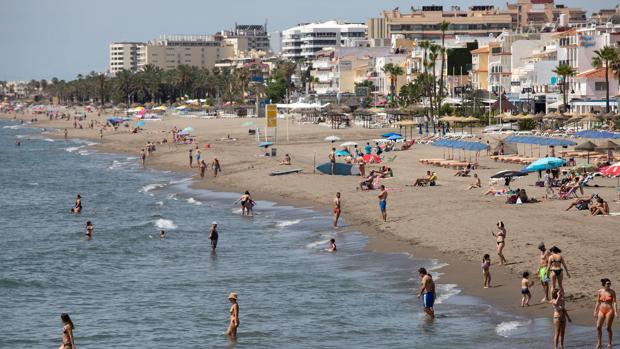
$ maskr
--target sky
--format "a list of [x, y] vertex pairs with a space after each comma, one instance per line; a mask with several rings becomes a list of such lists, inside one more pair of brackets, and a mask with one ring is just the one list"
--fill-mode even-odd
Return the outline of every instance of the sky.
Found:
[[[63, 79], [73, 79], [79, 73], [86, 74], [93, 70], [105, 72], [108, 61], [108, 44], [117, 41], [147, 41], [164, 34], [211, 34], [219, 30], [232, 28], [235, 22], [242, 24], [263, 24], [267, 19], [269, 31], [282, 30], [300, 23], [336, 19], [354, 22], [365, 22], [370, 17], [376, 16], [383, 10], [399, 7], [403, 10], [424, 5], [443, 5], [446, 9], [455, 4], [464, 8], [471, 5], [490, 4], [505, 7], [506, 0], [421, 0], [413, 1], [387, 0], [188, 0], [1, 0], [0, 5], [0, 80], [50, 79], [56, 77]], [[583, 7], [590, 13], [601, 8], [613, 8], [620, 0], [555, 0], [566, 5]]]

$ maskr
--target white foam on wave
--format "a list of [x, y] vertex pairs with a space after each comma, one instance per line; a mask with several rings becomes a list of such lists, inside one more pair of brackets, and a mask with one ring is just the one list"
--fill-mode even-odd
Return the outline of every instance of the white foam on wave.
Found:
[[160, 218], [155, 222], [155, 226], [161, 229], [176, 229], [177, 227], [177, 225], [171, 220]]
[[199, 201], [194, 199], [194, 198], [191, 197], [187, 199], [187, 202], [191, 204], [200, 205], [202, 205], [202, 202]]
[[11, 125], [7, 126], [3, 126], [4, 129], [19, 129], [23, 126], [21, 125]]
[[165, 205], [164, 204], [163, 201], [158, 201], [157, 200], [156, 205], [161, 206]]
[[298, 219], [296, 220], [291, 220], [281, 221], [276, 224], [276, 226], [282, 228], [298, 224], [302, 221]]
[[456, 284], [438, 284], [437, 287], [437, 294], [436, 303], [440, 304], [442, 303], [449, 298], [453, 296], [457, 295], [462, 292], [460, 291], [462, 290], [458, 289]]
[[148, 193], [150, 191], [160, 188], [164, 187], [167, 185], [160, 183], [155, 183], [153, 184], [149, 184], [142, 187], [139, 191], [140, 192]]
[[187, 178], [185, 178], [178, 180], [172, 180], [168, 183], [173, 184], [178, 184], [190, 181], [193, 179], [190, 177]]
[[91, 155], [89, 154], [91, 153], [86, 150], [79, 150], [78, 153], [79, 155], [84, 156]]
[[43, 141], [50, 142], [54, 142], [56, 141], [50, 138], [46, 138], [42, 140], [45, 140]]
[[79, 146], [75, 147], [71, 147], [65, 148], [65, 151], [72, 153], [77, 151], [83, 148], [85, 146]]
[[113, 170], [121, 168], [129, 164], [129, 162], [126, 162], [115, 160], [114, 159], [112, 165], [108, 167], [108, 169]]
[[21, 139], [26, 137], [26, 135], [16, 135], [17, 140], [18, 139]]
[[497, 334], [503, 337], [508, 337], [513, 333], [520, 327], [527, 326], [529, 325], [531, 321], [527, 320], [528, 321], [518, 321], [515, 320], [511, 321], [506, 321], [502, 322], [496, 326], [495, 331]]
[[318, 241], [310, 243], [306, 245], [306, 248], [315, 248], [322, 245], [326, 245], [331, 240], [320, 240], [322, 241]]
[[33, 186], [37, 186], [40, 184], [36, 182], [30, 182], [29, 185]]

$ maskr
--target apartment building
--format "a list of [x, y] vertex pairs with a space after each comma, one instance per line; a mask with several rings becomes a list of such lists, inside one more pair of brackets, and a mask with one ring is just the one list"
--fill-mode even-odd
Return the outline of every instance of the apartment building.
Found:
[[109, 64], [108, 69], [110, 73], [114, 74], [121, 70], [137, 71], [141, 54], [143, 49], [146, 44], [141, 42], [117, 42], [109, 45]]
[[320, 23], [302, 24], [292, 28], [287, 29], [282, 32], [282, 57], [293, 60], [304, 59], [311, 60], [317, 57], [318, 52], [328, 48], [366, 46], [368, 44], [365, 38], [366, 36], [367, 26], [363, 24], [352, 23], [348, 23], [340, 21], [329, 21]]
[[175, 68], [180, 65], [186, 65], [212, 69], [217, 61], [223, 59], [235, 56], [235, 46], [218, 39], [214, 36], [204, 35], [170, 35], [164, 36], [150, 42], [144, 46], [144, 50], [139, 63], [139, 69], [145, 65], [153, 65], [165, 69], [170, 69]]
[[457, 35], [468, 35], [482, 37], [487, 37], [491, 35], [498, 35], [505, 30], [512, 29], [512, 17], [508, 14], [503, 14], [493, 6], [473, 6], [464, 11], [455, 6], [445, 12], [443, 6], [424, 6], [420, 9], [412, 8], [410, 13], [403, 13], [397, 8], [390, 11], [383, 11], [380, 16], [368, 19], [368, 36], [369, 40], [390, 38], [394, 35], [401, 35], [405, 38], [421, 40], [440, 40], [443, 35], [438, 25], [444, 21], [449, 22], [450, 26], [445, 33], [445, 38], [453, 38]]
[[567, 7], [561, 4], [555, 4], [554, 0], [519, 0], [515, 3], [508, 3], [507, 8], [503, 13], [509, 14], [513, 19], [513, 28], [526, 28], [539, 29], [549, 23], [558, 23], [563, 15], [570, 23], [585, 23], [587, 19], [586, 15], [586, 11], [580, 8], [573, 8]]
[[[235, 27], [231, 30], [222, 31], [216, 34], [216, 37], [220, 37], [222, 39], [229, 39], [229, 42], [237, 42], [242, 44], [242, 51], [259, 51], [270, 52], [270, 39], [269, 34], [267, 31], [267, 25], [241, 25], [235, 24]], [[238, 40], [231, 40], [233, 39], [240, 39]]]
[[489, 84], [488, 65], [489, 67], [489, 56], [490, 50], [489, 46], [483, 46], [471, 51], [472, 57], [472, 67], [471, 76], [472, 88], [477, 89], [488, 90]]

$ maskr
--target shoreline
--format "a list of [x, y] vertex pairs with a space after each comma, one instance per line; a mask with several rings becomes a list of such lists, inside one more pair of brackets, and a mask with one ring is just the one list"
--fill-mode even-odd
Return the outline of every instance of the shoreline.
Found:
[[[501, 285], [488, 289], [482, 289], [479, 263], [462, 251], [447, 251], [437, 247], [422, 244], [419, 238], [408, 239], [396, 233], [401, 227], [391, 227], [389, 223], [385, 224], [372, 219], [349, 206], [349, 197], [344, 196], [343, 217], [349, 224], [341, 230], [350, 231], [357, 231], [369, 237], [369, 242], [365, 249], [382, 252], [407, 252], [417, 258], [435, 259], [448, 264], [438, 270], [442, 275], [439, 283], [453, 283], [461, 290], [461, 294], [474, 296], [493, 306], [516, 315], [532, 318], [551, 318], [551, 307], [547, 304], [538, 304], [540, 285], [536, 282], [531, 308], [522, 309], [519, 304], [520, 298], [517, 288], [519, 278], [512, 269], [492, 265], [493, 285]], [[267, 200], [296, 207], [309, 207], [320, 212], [325, 212], [329, 223], [330, 214], [326, 207], [331, 207], [331, 197], [313, 196], [293, 190], [289, 190], [285, 185], [268, 186], [258, 185], [247, 178], [228, 178], [227, 157], [223, 158], [223, 173], [214, 181], [210, 175], [205, 181], [198, 179], [195, 170], [182, 165], [187, 147], [179, 146], [183, 149], [180, 153], [178, 148], [165, 150], [166, 145], [160, 145], [154, 157], [148, 160], [147, 167], [159, 170], [173, 171], [179, 173], [192, 174], [192, 187], [209, 189], [214, 191], [235, 193], [243, 190], [239, 188], [248, 188], [257, 200]], [[112, 142], [116, 139], [107, 136], [101, 141], [99, 137], [84, 131], [96, 132], [92, 130], [76, 130], [80, 135], [74, 135], [75, 131], [70, 129], [70, 138], [85, 139], [100, 143], [94, 147], [104, 152], [136, 155], [134, 142]], [[568, 302], [574, 323], [591, 327], [593, 323], [591, 312], [594, 303], [581, 297]], [[69, 127], [70, 121], [50, 121], [45, 120], [27, 126], [36, 127], [51, 127], [60, 128]], [[50, 138], [62, 138], [62, 133], [49, 133]], [[300, 175], [291, 175], [305, 178], [309, 176], [322, 178], [305, 172]], [[242, 168], [246, 165], [242, 160], [240, 164], [234, 163], [237, 168]], [[344, 178], [322, 177], [331, 178], [342, 184]], [[171, 118], [173, 122], [182, 123], [178, 118]], [[278, 144], [278, 147], [288, 147], [288, 144]], [[253, 166], [247, 170], [254, 173]], [[0, 115], [0, 118], [7, 118], [7, 115]], [[373, 210], [372, 214], [379, 215]], [[211, 122], [218, 120], [205, 120]]]

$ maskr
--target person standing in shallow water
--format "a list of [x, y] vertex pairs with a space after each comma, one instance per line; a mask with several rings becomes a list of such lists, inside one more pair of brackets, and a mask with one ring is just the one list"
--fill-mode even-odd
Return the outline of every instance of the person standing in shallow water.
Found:
[[335, 197], [333, 201], [333, 210], [334, 216], [333, 227], [337, 227], [338, 222], [341, 212], [341, 196], [340, 192], [337, 192]]
[[219, 239], [219, 234], [217, 228], [218, 224], [214, 221], [212, 224], [210, 232], [209, 239], [211, 241], [211, 245], [212, 251], [215, 251], [217, 247], [218, 237]]
[[73, 335], [74, 325], [68, 313], [62, 313], [60, 317], [63, 323], [63, 328], [62, 343], [59, 349], [75, 349], [74, 339]]
[[435, 284], [433, 280], [431, 275], [427, 272], [425, 268], [419, 268], [418, 272], [421, 280], [421, 284], [417, 298], [421, 298], [422, 296], [423, 302], [424, 310], [427, 315], [433, 320], [435, 316], [434, 312], [435, 290]]
[[75, 201], [74, 208], [71, 209], [71, 212], [79, 214], [82, 210], [81, 197], [80, 193], [79, 195], [78, 193]]
[[237, 330], [239, 326], [239, 306], [237, 300], [238, 297], [236, 293], [231, 292], [228, 297], [231, 304], [230, 311], [230, 320], [228, 328], [226, 334], [232, 339], [236, 339], [237, 335]]
[[87, 239], [91, 239], [92, 237], [94, 227], [91, 222], [92, 221], [87, 221], [86, 224], [86, 230], [85, 234], [87, 238]]
[[611, 281], [607, 278], [603, 278], [601, 281], [603, 288], [599, 289], [597, 293], [597, 299], [594, 311], [594, 316], [596, 320], [597, 337], [596, 342], [596, 348], [601, 348], [602, 336], [602, 327], [605, 322], [608, 335], [608, 348], [612, 348], [613, 331], [612, 327], [614, 318], [617, 316], [617, 306], [616, 293], [611, 287]]

